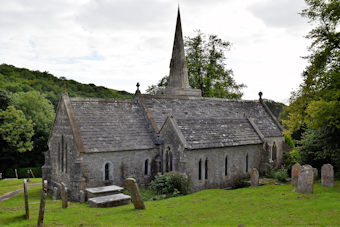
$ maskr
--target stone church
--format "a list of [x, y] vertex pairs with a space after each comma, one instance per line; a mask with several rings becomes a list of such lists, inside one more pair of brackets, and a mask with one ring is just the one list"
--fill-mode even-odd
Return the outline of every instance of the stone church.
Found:
[[48, 144], [49, 148], [45, 155], [45, 164], [43, 168], [43, 178], [49, 181], [49, 187], [58, 187], [63, 181], [69, 189], [70, 200], [79, 201], [80, 190], [107, 185], [123, 185], [124, 179], [128, 177], [134, 177], [140, 185], [146, 185], [159, 172], [163, 173], [173, 171], [186, 174], [191, 179], [191, 186], [193, 191], [210, 188], [224, 188], [232, 185], [238, 179], [245, 176], [254, 168], [263, 171], [267, 162], [277, 166], [282, 162], [284, 147], [284, 139], [280, 125], [260, 96], [259, 101], [233, 100], [214, 98], [202, 98], [200, 90], [191, 88], [188, 81], [188, 76], [184, 50], [180, 16], [178, 12], [172, 56], [170, 64], [169, 84], [161, 94], [155, 95], [141, 94], [138, 87], [133, 99], [128, 100], [116, 99], [74, 98], [64, 92], [58, 105], [55, 121], [50, 136]]

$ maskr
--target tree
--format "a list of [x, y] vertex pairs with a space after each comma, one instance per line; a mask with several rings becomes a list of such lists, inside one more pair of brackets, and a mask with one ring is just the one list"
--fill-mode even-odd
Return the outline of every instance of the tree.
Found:
[[[215, 35], [209, 35], [208, 37], [198, 30], [193, 38], [185, 37], [185, 42], [186, 58], [188, 71], [189, 83], [191, 87], [200, 89], [202, 92], [202, 96], [207, 97], [214, 97], [236, 99], [240, 99], [243, 94], [240, 90], [246, 86], [243, 84], [237, 84], [233, 78], [233, 73], [231, 69], [227, 69], [225, 61], [226, 59], [225, 53], [229, 50], [231, 44], [219, 38]], [[158, 89], [163, 89], [167, 84], [168, 77], [166, 76], [161, 79], [157, 85], [152, 85], [147, 89], [147, 93], [156, 94]]]
[[[308, 6], [301, 14], [304, 17], [308, 18], [310, 23], [317, 26], [310, 31], [306, 38], [311, 39], [312, 43], [309, 49], [310, 55], [304, 58], [309, 59], [309, 63], [302, 75], [303, 81], [298, 90], [292, 94], [289, 106], [285, 108], [287, 118], [282, 120], [287, 134], [295, 135], [295, 138], [301, 138], [300, 145], [301, 154], [305, 162], [318, 159], [320, 164], [327, 157], [330, 162], [340, 169], [340, 163], [336, 152], [340, 152], [339, 149], [328, 149], [331, 147], [335, 148], [340, 146], [339, 142], [335, 137], [340, 128], [340, 43], [340, 33], [338, 28], [340, 16], [340, 2], [337, 0], [305, 0]], [[321, 138], [328, 138], [328, 144], [318, 141]], [[314, 152], [313, 157], [310, 152]], [[330, 156], [329, 152], [334, 152]]]
[[55, 115], [53, 105], [43, 95], [36, 91], [31, 91], [27, 92], [19, 92], [14, 94], [11, 99], [11, 104], [17, 109], [21, 110], [25, 114], [26, 118], [32, 120], [35, 124], [34, 128], [36, 133], [45, 135], [49, 135], [50, 130], [53, 123], [54, 117]]
[[6, 147], [8, 148], [21, 153], [23, 152], [32, 150], [33, 146], [31, 139], [34, 133], [33, 127], [33, 123], [31, 120], [27, 120], [24, 114], [21, 110], [16, 110], [13, 106], [9, 106], [5, 111], [0, 111], [0, 133], [2, 142], [1, 151], [3, 151]]
[[34, 135], [32, 139], [34, 143], [34, 150], [24, 155], [28, 158], [27, 159], [31, 160], [31, 166], [34, 162], [36, 166], [42, 164], [44, 159], [43, 152], [47, 150], [48, 148], [47, 144], [49, 136], [50, 131], [52, 126], [55, 115], [54, 108], [50, 101], [46, 99], [43, 95], [36, 91], [31, 91], [27, 92], [19, 92], [14, 94], [11, 98], [11, 104], [17, 109], [21, 110], [25, 115], [27, 119], [31, 120], [34, 124]]

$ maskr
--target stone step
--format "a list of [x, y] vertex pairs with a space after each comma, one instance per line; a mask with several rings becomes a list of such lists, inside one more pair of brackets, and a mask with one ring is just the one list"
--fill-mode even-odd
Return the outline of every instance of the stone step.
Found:
[[121, 192], [124, 188], [114, 185], [110, 185], [112, 186], [107, 186], [92, 188], [87, 188], [86, 190], [88, 199], [91, 198], [104, 196], [116, 194]]
[[88, 201], [91, 208], [103, 208], [120, 206], [122, 205], [129, 204], [131, 200], [131, 197], [127, 195], [120, 193], [119, 194], [115, 194], [106, 196], [97, 197], [89, 199]]

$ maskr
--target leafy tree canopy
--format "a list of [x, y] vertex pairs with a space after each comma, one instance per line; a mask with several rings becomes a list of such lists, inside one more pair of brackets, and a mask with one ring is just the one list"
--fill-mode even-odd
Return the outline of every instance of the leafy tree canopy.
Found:
[[289, 106], [285, 108], [285, 114], [282, 115], [283, 123], [286, 130], [286, 134], [292, 135], [294, 139], [300, 139], [297, 144], [304, 162], [309, 163], [313, 163], [319, 168], [323, 163], [328, 162], [332, 163], [338, 169], [340, 169], [339, 149], [340, 145], [339, 135], [340, 123], [340, 32], [339, 28], [340, 10], [340, 2], [337, 0], [305, 0], [309, 7], [302, 11], [301, 15], [309, 20], [309, 22], [315, 26], [305, 38], [312, 39], [312, 43], [309, 49], [310, 55], [305, 57], [310, 62], [302, 74], [303, 81], [298, 90], [292, 94]]
[[9, 149], [8, 150], [23, 152], [32, 150], [33, 146], [31, 139], [34, 133], [33, 127], [34, 123], [30, 120], [27, 120], [23, 112], [14, 108], [13, 106], [9, 106], [5, 111], [0, 111], [0, 131], [1, 139], [0, 137], [1, 143], [1, 152], [7, 146]]
[[48, 136], [54, 120], [55, 114], [53, 106], [43, 95], [36, 91], [30, 91], [28, 92], [19, 92], [14, 94], [11, 99], [11, 104], [17, 109], [22, 111], [25, 115], [27, 119], [32, 120], [35, 126], [35, 132], [41, 134]]

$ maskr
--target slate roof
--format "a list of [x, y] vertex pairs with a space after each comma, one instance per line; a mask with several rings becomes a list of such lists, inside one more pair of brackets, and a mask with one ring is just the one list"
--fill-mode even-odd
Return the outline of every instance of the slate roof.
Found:
[[187, 143], [189, 149], [209, 148], [218, 147], [235, 146], [253, 144], [260, 144], [263, 142], [250, 123], [247, 119], [225, 119], [208, 118], [204, 119], [175, 119]]
[[265, 137], [283, 136], [279, 128], [259, 101], [232, 100], [212, 98], [175, 98], [160, 96], [143, 95], [144, 101], [158, 128], [160, 129], [167, 116], [172, 115], [176, 119], [243, 119], [245, 114], [252, 119], [258, 128]]
[[94, 152], [115, 151], [130, 150], [147, 149], [155, 147], [154, 143], [152, 139], [152, 135], [148, 128], [141, 109], [133, 100], [98, 99], [88, 98], [70, 98], [72, 108], [74, 113], [74, 117], [82, 140], [85, 148], [85, 152]]

